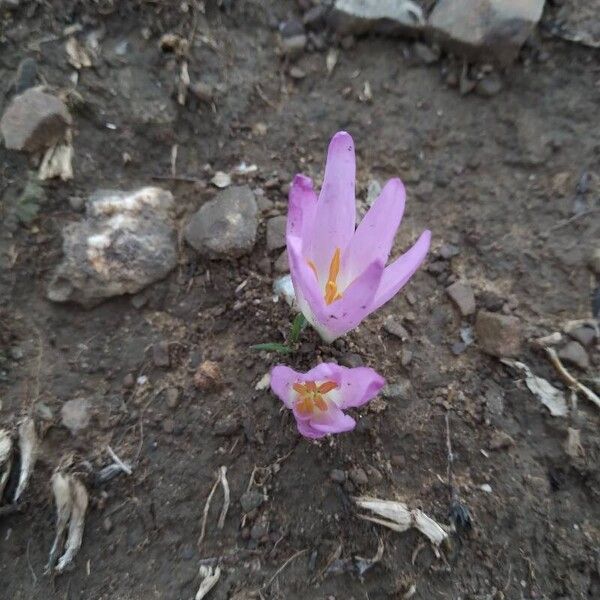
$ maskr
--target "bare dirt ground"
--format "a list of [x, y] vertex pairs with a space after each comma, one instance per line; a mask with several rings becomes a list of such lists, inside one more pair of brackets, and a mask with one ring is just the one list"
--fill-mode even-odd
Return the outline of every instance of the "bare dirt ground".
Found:
[[[41, 453], [23, 511], [0, 518], [0, 597], [8, 599], [177, 599], [195, 596], [200, 559], [216, 558], [224, 572], [209, 598], [354, 599], [414, 598], [425, 599], [600, 599], [600, 412], [592, 404], [580, 399], [578, 420], [584, 455], [573, 458], [564, 451], [570, 419], [552, 417], [514, 372], [473, 344], [456, 346], [475, 317], [461, 317], [444, 290], [451, 281], [465, 278], [475, 290], [478, 307], [518, 316], [526, 340], [560, 330], [566, 321], [591, 317], [595, 276], [587, 264], [600, 236], [598, 213], [589, 212], [568, 223], [576, 202], [598, 203], [600, 68], [595, 51], [541, 37], [504, 76], [504, 89], [494, 97], [464, 96], [446, 85], [440, 70], [453, 67], [447, 60], [426, 67], [412, 56], [410, 41], [367, 36], [345, 46], [331, 75], [326, 72], [326, 51], [304, 53], [295, 61], [295, 78], [278, 52], [276, 24], [299, 13], [294, 2], [233, 2], [226, 12], [208, 4], [205, 16], [182, 12], [178, 2], [23, 2], [19, 9], [0, 16], [0, 105], [6, 106], [17, 65], [27, 55], [36, 58], [41, 80], [56, 89], [74, 88], [64, 49], [64, 28], [75, 23], [99, 34], [101, 57], [92, 68], [82, 69], [70, 105], [74, 120], [74, 180], [48, 182], [38, 217], [25, 227], [8, 218], [10, 200], [21, 192], [32, 168], [26, 156], [0, 148], [0, 195], [2, 202], [0, 297], [0, 420], [11, 428], [23, 414], [34, 413], [43, 431]], [[251, 344], [281, 340], [293, 315], [285, 303], [272, 300], [273, 263], [281, 251], [267, 252], [264, 229], [267, 217], [285, 213], [287, 185], [298, 170], [321, 180], [328, 138], [342, 128], [355, 136], [361, 200], [370, 180], [402, 176], [408, 191], [407, 209], [395, 249], [405, 249], [425, 227], [433, 231], [431, 257], [400, 295], [333, 347], [322, 346], [314, 332], [304, 332], [299, 351], [282, 361], [303, 369], [323, 359], [352, 365], [361, 360], [404, 389], [361, 410], [356, 431], [317, 443], [301, 439], [275, 396], [254, 386], [279, 358], [249, 350]], [[258, 171], [233, 177], [264, 195], [260, 236], [253, 253], [239, 260], [207, 262], [181, 241], [179, 265], [168, 278], [146, 289], [136, 306], [129, 296], [110, 300], [90, 310], [48, 302], [45, 291], [52, 270], [61, 258], [61, 226], [80, 217], [73, 200], [100, 188], [131, 189], [158, 184], [174, 192], [180, 224], [217, 192], [208, 182], [216, 170], [230, 172], [243, 161]], [[456, 488], [474, 523], [471, 529], [457, 532], [438, 558], [418, 532], [397, 533], [359, 519], [351, 498], [358, 493], [403, 500], [445, 524], [450, 524], [445, 414], [449, 413]], [[49, 480], [60, 459], [71, 452], [92, 497], [82, 547], [71, 572], [53, 579], [42, 575], [55, 528]], [[195, 37], [189, 56], [190, 77], [213, 85], [214, 101], [176, 104], [177, 56], [161, 51], [158, 41], [165, 31]], [[216, 528], [222, 492], [216, 491], [203, 544], [197, 545], [203, 508], [220, 466], [226, 466], [232, 502], [223, 530]], [[90, 399], [91, 425], [75, 436], [61, 425], [61, 405], [73, 398]], [[96, 487], [90, 474], [108, 463], [107, 443], [135, 469]], [[192, 373], [204, 359], [218, 362], [224, 383], [221, 389], [196, 390]], [[563, 385], [544, 354], [525, 342], [520, 359], [559, 388]], [[380, 538], [385, 545], [382, 559], [360, 578], [348, 558], [375, 556]], [[245, 516], [239, 501], [254, 473], [253, 488], [268, 498]], [[154, 366], [152, 344], [169, 343], [170, 367]], [[382, 323], [391, 314], [406, 328], [406, 340], [389, 334]], [[588, 381], [598, 370], [600, 352], [590, 347], [591, 367], [574, 373]], [[169, 180], [172, 145], [178, 145], [177, 174], [198, 181]], [[331, 478], [333, 468], [354, 475], [343, 484]], [[575, 193], [583, 174], [590, 173], [587, 193]], [[177, 387], [179, 400], [167, 403], [166, 387]], [[373, 98], [363, 97], [367, 80]]]

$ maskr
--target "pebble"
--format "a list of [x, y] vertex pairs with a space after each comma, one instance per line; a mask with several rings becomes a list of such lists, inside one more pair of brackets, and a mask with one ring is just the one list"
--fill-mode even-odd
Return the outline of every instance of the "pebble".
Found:
[[69, 204], [72, 209], [76, 212], [82, 212], [85, 207], [85, 199], [80, 196], [69, 196]]
[[220, 436], [229, 436], [234, 434], [240, 429], [241, 425], [239, 418], [233, 415], [229, 415], [224, 417], [217, 420], [213, 428], [215, 435]]
[[208, 391], [219, 388], [223, 383], [222, 375], [218, 363], [211, 361], [203, 361], [197, 368], [194, 377], [194, 384], [197, 390]]
[[387, 384], [382, 390], [382, 394], [384, 398], [388, 399], [392, 399], [409, 400], [411, 396], [412, 388], [411, 382], [407, 379], [404, 381], [392, 384]]
[[460, 254], [460, 248], [453, 244], [448, 243], [444, 243], [440, 248], [439, 253], [443, 259], [448, 260]]
[[403, 348], [401, 352], [401, 365], [404, 367], [408, 366], [412, 361], [413, 357], [413, 352], [405, 348]]
[[84, 398], [80, 398], [67, 401], [61, 408], [61, 420], [63, 425], [74, 435], [84, 429], [89, 425], [91, 417], [90, 414], [91, 405], [89, 400]]
[[113, 528], [113, 524], [111, 519], [107, 515], [103, 520], [102, 524], [103, 528], [106, 533], [110, 533], [111, 532]]
[[263, 494], [255, 490], [251, 490], [246, 492], [242, 495], [240, 499], [240, 503], [244, 512], [247, 513], [255, 509], [260, 507], [264, 502], [265, 498]]
[[358, 467], [354, 467], [349, 471], [349, 476], [351, 480], [355, 485], [360, 486], [366, 485], [368, 482], [368, 477], [364, 469]]
[[335, 482], [340, 484], [345, 482], [346, 480], [346, 475], [345, 471], [338, 469], [333, 469], [330, 473], [330, 479]]
[[287, 220], [287, 216], [275, 216], [268, 220], [267, 223], [266, 242], [268, 251], [276, 250], [286, 246], [286, 241], [285, 237]]
[[302, 35], [304, 34], [304, 23], [297, 19], [293, 18], [279, 23], [279, 32], [283, 38], [287, 38]]
[[495, 450], [506, 449], [515, 445], [515, 441], [513, 439], [510, 435], [503, 431], [497, 430], [492, 433], [489, 446], [491, 450]]
[[169, 345], [167, 341], [161, 341], [152, 345], [152, 354], [154, 365], [158, 367], [166, 368], [170, 366]]
[[275, 262], [273, 266], [275, 272], [279, 274], [285, 273], [289, 272], [289, 264], [287, 254], [287, 250], [284, 250], [280, 255]]
[[591, 269], [595, 274], [600, 276], [600, 248], [596, 248], [591, 255], [589, 259], [589, 265]]
[[376, 484], [381, 482], [383, 480], [383, 476], [380, 472], [379, 470], [372, 466], [369, 466], [367, 469], [369, 479]]
[[568, 332], [571, 337], [577, 341], [585, 347], [589, 347], [596, 338], [596, 331], [593, 327], [586, 325], [582, 325], [573, 329]]
[[404, 455], [400, 454], [396, 454], [392, 455], [391, 460], [392, 465], [398, 468], [404, 468], [406, 465], [406, 459]]
[[397, 337], [403, 341], [409, 340], [409, 336], [408, 332], [402, 324], [399, 318], [393, 315], [389, 315], [385, 320], [383, 326], [385, 330], [390, 334]]
[[280, 47], [284, 54], [292, 58], [296, 57], [303, 53], [307, 43], [307, 37], [304, 33], [299, 35], [295, 35], [290, 37], [282, 38], [280, 42]]
[[52, 421], [54, 417], [52, 409], [46, 404], [42, 402], [37, 402], [35, 405], [35, 414], [42, 419], [46, 421]]
[[14, 88], [15, 94], [20, 94], [30, 88], [34, 87], [36, 83], [38, 67], [35, 59], [28, 57], [20, 61], [14, 80]]
[[196, 555], [196, 551], [194, 547], [190, 544], [186, 544], [182, 546], [182, 547], [179, 554], [180, 554], [181, 559], [186, 560], [190, 560], [194, 559]]
[[413, 46], [413, 51], [416, 57], [423, 63], [429, 65], [436, 63], [440, 57], [440, 52], [421, 42], [416, 42]]
[[559, 358], [565, 362], [569, 363], [578, 367], [583, 370], [587, 369], [590, 365], [589, 357], [584, 347], [578, 341], [571, 341], [557, 353]]
[[490, 485], [486, 483], [485, 484], [481, 484], [478, 488], [486, 493], [492, 493], [493, 490], [492, 489], [491, 485]]
[[498, 73], [493, 72], [486, 75], [480, 80], [477, 83], [475, 90], [477, 94], [483, 97], [492, 97], [498, 94], [502, 90], [503, 84], [502, 79]]
[[339, 363], [343, 366], [347, 367], [352, 368], [360, 367], [364, 365], [364, 362], [361, 356], [355, 353], [344, 353], [339, 358]]
[[249, 253], [255, 245], [258, 226], [258, 208], [254, 194], [247, 185], [230, 187], [220, 192], [215, 199], [204, 204], [192, 217], [185, 228], [184, 235], [187, 242], [198, 252], [211, 258], [229, 257], [235, 258]]
[[127, 389], [130, 389], [134, 387], [135, 383], [135, 378], [133, 374], [129, 373], [124, 376], [123, 381], [123, 387]]
[[255, 523], [251, 529], [250, 534], [251, 539], [256, 541], [260, 541], [268, 536], [268, 526], [264, 523]]
[[175, 426], [174, 420], [170, 418], [167, 418], [163, 420], [162, 424], [162, 428], [165, 433], [170, 434], [174, 432]]
[[178, 387], [168, 387], [165, 392], [165, 397], [166, 403], [168, 408], [173, 409], [177, 408], [179, 404], [180, 400], [180, 393]]
[[504, 300], [493, 292], [488, 291], [484, 291], [479, 294], [479, 298], [481, 303], [485, 308], [487, 310], [491, 312], [499, 312], [502, 308], [504, 304]]
[[520, 355], [523, 335], [520, 320], [513, 316], [509, 316], [480, 310], [477, 314], [475, 325], [475, 333], [478, 344], [481, 349], [488, 354], [498, 357], [514, 357]]
[[300, 68], [296, 66], [292, 66], [289, 71], [289, 74], [291, 78], [298, 80], [304, 79], [306, 76], [306, 72]]
[[450, 285], [446, 290], [446, 292], [450, 298], [457, 306], [462, 316], [468, 316], [474, 314], [476, 310], [475, 298], [472, 287], [466, 282], [462, 281], [458, 281]]
[[66, 106], [59, 98], [35, 88], [30, 88], [23, 93], [13, 98], [0, 121], [0, 129], [7, 149], [30, 152], [36, 152], [44, 150], [59, 140], [65, 133], [72, 120]]

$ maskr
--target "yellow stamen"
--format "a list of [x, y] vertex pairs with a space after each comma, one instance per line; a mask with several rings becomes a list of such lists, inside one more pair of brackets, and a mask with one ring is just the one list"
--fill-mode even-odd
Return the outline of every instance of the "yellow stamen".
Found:
[[339, 386], [333, 381], [327, 381], [317, 386], [316, 382], [312, 381], [308, 381], [303, 383], [295, 383], [292, 387], [298, 393], [298, 397], [296, 401], [295, 406], [298, 412], [303, 415], [310, 415], [314, 413], [316, 409], [322, 412], [328, 411], [328, 405], [323, 396]]
[[325, 301], [328, 306], [343, 296], [338, 292], [337, 283], [337, 278], [339, 274], [341, 261], [341, 251], [338, 246], [335, 251], [330, 264], [328, 278], [325, 289]]

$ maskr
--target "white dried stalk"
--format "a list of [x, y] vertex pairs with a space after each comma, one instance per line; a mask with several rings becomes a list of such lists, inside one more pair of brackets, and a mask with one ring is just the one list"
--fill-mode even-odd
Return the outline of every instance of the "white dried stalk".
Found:
[[12, 453], [13, 443], [10, 434], [7, 430], [2, 429], [0, 432], [0, 503], [2, 498], [5, 487], [9, 477], [12, 465]]
[[412, 527], [414, 527], [423, 533], [433, 544], [438, 545], [448, 538], [448, 533], [434, 520], [428, 516], [419, 509], [409, 509], [405, 503], [397, 501], [391, 501], [368, 497], [353, 498], [357, 505], [361, 508], [371, 511], [383, 519], [366, 515], [358, 515], [363, 519], [380, 524], [399, 532], [403, 532]]
[[223, 529], [226, 516], [229, 508], [230, 502], [230, 491], [228, 481], [226, 475], [228, 469], [224, 466], [220, 467], [219, 477], [223, 490], [224, 499], [222, 509], [219, 517], [218, 524], [218, 529]]
[[19, 446], [21, 461], [21, 468], [18, 483], [13, 502], [16, 503], [24, 492], [27, 486], [36, 462], [39, 443], [35, 428], [35, 424], [32, 418], [28, 417], [21, 422], [18, 430], [19, 440]]
[[81, 547], [85, 522], [85, 515], [88, 504], [88, 494], [84, 484], [72, 475], [69, 478], [70, 490], [73, 504], [72, 507], [65, 552], [59, 560], [56, 569], [58, 573], [63, 572], [72, 562]]
[[199, 588], [195, 596], [195, 600], [202, 600], [209, 593], [219, 580], [221, 574], [221, 570], [219, 566], [214, 567], [202, 565], [199, 570], [199, 576], [203, 578]]
[[568, 435], [565, 447], [567, 454], [572, 458], [577, 458], [581, 456], [584, 456], [585, 452], [583, 447], [581, 443], [580, 430], [569, 427], [568, 430]]
[[70, 518], [73, 504], [69, 479], [70, 476], [62, 474], [61, 472], [55, 472], [51, 480], [56, 508], [56, 533], [49, 555], [49, 559], [44, 572], [49, 573], [52, 571], [58, 555], [62, 549], [64, 533]]
[[[63, 143], [59, 143], [55, 144], [48, 149], [44, 155], [39, 169], [38, 176], [41, 181], [58, 177], [63, 181], [67, 181], [73, 179], [73, 174], [72, 161], [74, 152], [71, 144], [70, 139]], [[70, 138], [68, 134], [66, 138]]]

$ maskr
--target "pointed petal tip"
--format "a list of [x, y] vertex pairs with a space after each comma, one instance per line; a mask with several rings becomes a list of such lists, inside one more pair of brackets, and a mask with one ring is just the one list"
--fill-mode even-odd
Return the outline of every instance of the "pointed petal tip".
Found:
[[354, 144], [352, 136], [348, 132], [344, 131], [337, 131], [331, 139], [330, 146], [335, 143], [336, 144], [348, 144], [354, 148]]
[[292, 185], [290, 189], [290, 194], [293, 187], [300, 187], [306, 190], [312, 190], [313, 186], [312, 179], [304, 174], [299, 173], [294, 176], [292, 181]]

